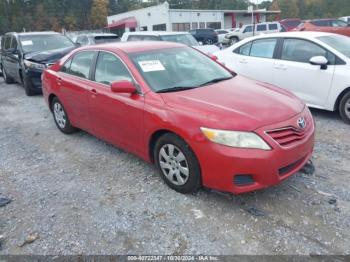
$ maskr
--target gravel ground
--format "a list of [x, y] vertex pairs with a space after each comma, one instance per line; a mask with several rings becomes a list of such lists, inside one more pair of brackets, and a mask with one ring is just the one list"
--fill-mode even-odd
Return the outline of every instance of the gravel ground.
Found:
[[12, 199], [12, 203], [0, 208], [0, 255], [19, 254], [63, 255], [68, 254], [225, 254], [350, 254], [350, 197], [349, 188], [350, 174], [349, 155], [350, 143], [349, 136], [350, 126], [344, 125], [335, 113], [313, 111], [317, 124], [317, 140], [313, 160], [317, 169], [313, 176], [299, 173], [280, 185], [258, 192], [237, 196], [204, 190], [195, 195], [184, 196], [171, 190], [162, 182], [153, 166], [84, 132], [66, 136], [58, 131], [42, 96], [27, 98], [19, 85], [5, 85], [1, 77], [0, 85], [0, 196]]

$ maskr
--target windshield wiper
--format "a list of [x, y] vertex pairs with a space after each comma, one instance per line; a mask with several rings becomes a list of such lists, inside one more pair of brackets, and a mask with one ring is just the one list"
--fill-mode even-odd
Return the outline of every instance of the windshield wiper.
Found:
[[200, 87], [216, 83], [227, 80], [234, 78], [232, 77], [222, 77], [220, 78], [216, 78], [204, 83], [200, 85]]
[[198, 87], [189, 86], [185, 87], [187, 86], [174, 86], [176, 87], [172, 87], [164, 89], [157, 91], [157, 93], [163, 93], [174, 92], [188, 90], [193, 89]]

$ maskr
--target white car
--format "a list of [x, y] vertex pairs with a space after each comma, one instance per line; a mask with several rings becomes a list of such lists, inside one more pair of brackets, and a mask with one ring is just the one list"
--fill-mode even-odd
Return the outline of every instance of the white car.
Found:
[[349, 24], [350, 24], [350, 16], [345, 16], [347, 17], [341, 17], [338, 19], [344, 21]]
[[318, 32], [289, 32], [283, 33], [257, 36], [243, 41], [215, 54], [219, 62], [223, 63], [226, 67], [241, 75], [257, 80], [278, 86], [292, 92], [303, 100], [308, 106], [331, 111], [339, 111], [342, 118], [345, 122], [350, 124], [350, 38], [345, 36], [334, 34]]
[[190, 33], [184, 32], [172, 32], [150, 31], [143, 31], [141, 32], [125, 32], [121, 38], [121, 42], [134, 41], [164, 41], [181, 43], [186, 45], [191, 46], [201, 51], [206, 54], [211, 55], [221, 49], [215, 45], [201, 45]]
[[249, 37], [252, 37], [253, 35], [268, 34], [274, 33], [281, 32], [283, 29], [280, 23], [278, 22], [264, 22], [266, 23], [261, 23], [255, 24], [255, 28], [253, 32], [253, 25], [251, 24], [246, 25], [242, 26], [239, 30], [236, 30], [228, 34], [226, 34], [224, 39], [223, 40], [223, 44], [230, 45], [231, 45]]
[[216, 31], [217, 32], [218, 36], [218, 42], [221, 43], [222, 43], [225, 37], [225, 35], [226, 35], [231, 32], [233, 32], [227, 29], [218, 29], [214, 31]]

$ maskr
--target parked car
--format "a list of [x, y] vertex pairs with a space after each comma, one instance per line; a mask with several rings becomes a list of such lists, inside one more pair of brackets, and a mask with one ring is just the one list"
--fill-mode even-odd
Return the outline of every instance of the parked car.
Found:
[[81, 46], [92, 45], [105, 43], [116, 42], [120, 41], [120, 39], [117, 34], [98, 33], [93, 33], [89, 34], [82, 34], [78, 36], [75, 42]]
[[350, 38], [343, 36], [334, 34], [318, 32], [290, 32], [277, 34], [259, 36], [245, 40], [225, 50], [215, 54], [220, 62], [224, 63], [227, 67], [241, 75], [281, 87], [292, 92], [303, 100], [308, 106], [331, 111], [339, 111], [342, 118], [346, 123], [350, 123]]
[[221, 43], [222, 43], [225, 37], [225, 35], [231, 32], [232, 32], [232, 31], [224, 29], [216, 29], [218, 30], [214, 30], [217, 32], [218, 36], [218, 42]]
[[350, 24], [350, 16], [346, 16], [344, 17], [340, 17], [339, 20], [341, 20], [349, 24]]
[[240, 41], [246, 38], [251, 37], [254, 35], [275, 33], [284, 30], [279, 22], [267, 22], [265, 23], [259, 23], [255, 25], [255, 29], [253, 32], [254, 26], [251, 24], [245, 25], [241, 27], [238, 31], [233, 32], [226, 35], [223, 41], [223, 44], [227, 45], [231, 45]]
[[75, 48], [74, 43], [65, 36], [54, 32], [33, 32], [31, 33], [8, 33], [4, 35], [1, 47], [1, 57], [0, 66], [3, 72], [3, 76], [6, 83], [10, 83], [17, 82], [22, 84], [27, 95], [30, 96], [41, 92], [41, 76], [42, 72], [46, 67], [51, 65]]
[[220, 50], [219, 46], [213, 45], [201, 45], [190, 33], [184, 32], [173, 32], [149, 31], [144, 32], [125, 32], [121, 39], [122, 42], [133, 41], [166, 41], [180, 43], [184, 44], [188, 46], [191, 46], [201, 51], [206, 54], [212, 54]]
[[202, 43], [206, 45], [212, 45], [218, 43], [218, 35], [216, 31], [213, 29], [207, 28], [205, 29], [196, 29], [190, 30], [190, 34], [192, 34], [197, 41]]
[[58, 129], [67, 134], [74, 132], [78, 128], [84, 130], [115, 145], [133, 153], [146, 160], [155, 163], [164, 181], [173, 189], [182, 193], [191, 193], [203, 186], [233, 193], [243, 193], [275, 185], [289, 177], [303, 167], [312, 154], [314, 143], [314, 123], [310, 112], [302, 101], [287, 91], [234, 74], [207, 56], [190, 47], [181, 44], [157, 41], [146, 45], [141, 42], [120, 43], [79, 48], [45, 71], [43, 75], [43, 93], [46, 101], [53, 114]]
[[341, 20], [335, 19], [317, 19], [319, 20], [314, 20], [306, 21], [302, 23], [296, 28], [295, 27], [294, 31], [315, 31], [332, 33], [339, 34], [347, 36], [350, 36], [350, 25], [347, 23]]
[[297, 27], [302, 23], [302, 20], [298, 18], [287, 18], [289, 19], [284, 19], [280, 21], [280, 24], [284, 27], [286, 31], [291, 31]]

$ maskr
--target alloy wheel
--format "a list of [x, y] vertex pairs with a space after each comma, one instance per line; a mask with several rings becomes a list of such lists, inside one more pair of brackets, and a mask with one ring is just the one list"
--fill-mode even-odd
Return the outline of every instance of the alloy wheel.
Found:
[[190, 172], [189, 166], [186, 158], [183, 152], [179, 148], [174, 145], [170, 144], [166, 144], [161, 147], [159, 154], [159, 164], [163, 173], [168, 180], [173, 184], [179, 186], [185, 185], [189, 178]]
[[61, 104], [59, 103], [55, 103], [54, 106], [54, 116], [57, 123], [60, 128], [63, 129], [65, 128], [67, 120], [65, 112]]

